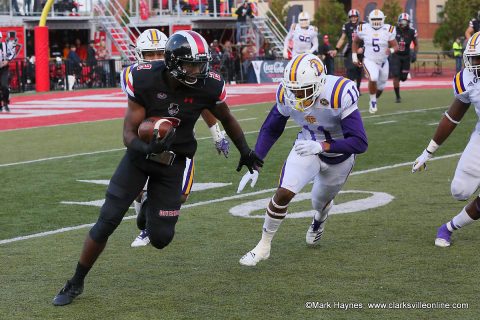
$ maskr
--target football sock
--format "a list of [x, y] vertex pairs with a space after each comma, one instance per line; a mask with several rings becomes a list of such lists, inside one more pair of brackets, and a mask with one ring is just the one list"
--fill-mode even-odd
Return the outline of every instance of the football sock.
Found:
[[71, 282], [78, 284], [83, 283], [84, 280], [89, 271], [90, 271], [91, 267], [86, 267], [80, 264], [78, 261], [75, 273], [71, 280]]
[[400, 87], [394, 87], [395, 94], [397, 99], [401, 98], [400, 97]]
[[475, 221], [468, 214], [465, 209], [464, 207], [461, 212], [457, 215], [450, 221], [446, 224], [449, 231], [452, 232], [455, 230], [459, 229]]
[[376, 94], [370, 94], [370, 102], [376, 102]]
[[271, 217], [266, 213], [265, 216], [264, 224], [263, 225], [262, 238], [260, 241], [262, 244], [270, 246], [272, 239], [276, 232], [279, 228], [281, 223], [282, 223], [283, 219], [275, 219]]

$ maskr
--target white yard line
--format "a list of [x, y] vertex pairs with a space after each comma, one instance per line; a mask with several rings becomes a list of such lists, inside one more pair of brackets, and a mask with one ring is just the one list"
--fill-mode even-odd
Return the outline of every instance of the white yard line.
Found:
[[[94, 223], [86, 224], [75, 226], [62, 228], [54, 230], [23, 236], [8, 239], [0, 240], [0, 245], [28, 239], [37, 238], [46, 236], [80, 229], [92, 227]], [[210, 200], [193, 203], [182, 206], [184, 209], [216, 203], [226, 201], [248, 197], [254, 195], [273, 192], [277, 188], [271, 188], [249, 193], [241, 194]], [[409, 166], [413, 165], [411, 161], [387, 166], [352, 172], [352, 176], [392, 169], [402, 167]], [[433, 161], [445, 159], [455, 157], [461, 155], [461, 152], [452, 154], [436, 157], [429, 161]], [[123, 220], [130, 220], [136, 218], [136, 215], [132, 215], [123, 218]]]
[[398, 121], [394, 120], [389, 120], [391, 121], [386, 121], [375, 123], [373, 124], [380, 125], [392, 123], [396, 123]]
[[237, 119], [238, 122], [247, 121], [257, 120], [257, 118], [247, 118], [243, 119]]

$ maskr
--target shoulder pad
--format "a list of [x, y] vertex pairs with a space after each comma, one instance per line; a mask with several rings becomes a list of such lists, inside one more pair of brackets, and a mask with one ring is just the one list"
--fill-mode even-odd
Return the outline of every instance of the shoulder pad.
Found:
[[463, 94], [466, 90], [465, 83], [464, 84], [463, 74], [464, 70], [462, 70], [455, 75], [453, 80], [453, 84], [455, 95], [459, 95]]
[[348, 79], [343, 77], [339, 77], [336, 81], [332, 88], [330, 100], [330, 104], [331, 108], [336, 109], [338, 109], [342, 107], [342, 99], [345, 88], [349, 83], [353, 83], [352, 81]]
[[281, 104], [285, 104], [285, 89], [281, 83], [280, 83], [277, 89], [276, 96], [276, 98], [277, 102]]
[[393, 33], [395, 31], [395, 27], [391, 25], [389, 25], [388, 31], [390, 32], [388, 33]]

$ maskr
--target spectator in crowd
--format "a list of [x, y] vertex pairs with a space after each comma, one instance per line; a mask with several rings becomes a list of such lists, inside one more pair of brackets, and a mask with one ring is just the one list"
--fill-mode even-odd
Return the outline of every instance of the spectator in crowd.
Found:
[[334, 75], [334, 53], [330, 44], [328, 35], [324, 35], [323, 38], [323, 42], [319, 49], [320, 58], [322, 59], [326, 68], [326, 73], [329, 75]]
[[462, 67], [462, 59], [463, 51], [462, 42], [460, 37], [457, 37], [452, 46], [453, 54], [456, 64], [456, 72], [457, 72], [461, 71]]
[[478, 9], [476, 18], [472, 18], [469, 22], [469, 26], [467, 28], [465, 32], [465, 38], [467, 42], [471, 36], [475, 33], [479, 31], [480, 31], [480, 9], [479, 11]]
[[7, 42], [2, 41], [3, 35], [0, 30], [0, 110], [1, 112], [3, 107], [7, 112], [10, 112], [9, 105], [9, 62], [14, 58], [15, 54], [11, 47], [7, 45]]
[[221, 58], [222, 52], [218, 42], [219, 41], [215, 39], [210, 45], [210, 49], [212, 58], [212, 63], [211, 61], [212, 66], [212, 70], [218, 73], [220, 73], [221, 62]]
[[24, 12], [25, 16], [31, 15], [32, 11], [31, 2], [31, 0], [24, 0]]
[[248, 82], [256, 82], [251, 80], [253, 79], [248, 79], [249, 75], [253, 75], [248, 73], [252, 65], [251, 63], [255, 58], [257, 55], [257, 49], [253, 41], [249, 40], [248, 44], [242, 49], [242, 65], [243, 79], [244, 79]]
[[67, 58], [67, 76], [68, 90], [72, 92], [76, 79], [77, 75], [81, 72], [82, 64], [81, 60], [77, 53], [76, 54], [77, 49], [75, 45], [71, 45], [70, 51]]
[[76, 53], [82, 61], [85, 61], [87, 58], [87, 48], [82, 44], [80, 39], [78, 37], [75, 41], [76, 51]]
[[109, 64], [110, 54], [106, 47], [105, 42], [104, 40], [101, 40], [98, 46], [96, 54], [97, 54], [97, 60], [100, 61], [100, 65], [101, 65], [103, 69], [102, 76], [102, 82], [103, 86], [106, 86], [107, 82], [107, 77], [110, 73], [110, 66]]
[[97, 71], [97, 64], [96, 51], [94, 47], [94, 41], [90, 40], [88, 49], [87, 50], [87, 56], [86, 63], [89, 68], [89, 72], [88, 87], [92, 87], [94, 80], [94, 76]]
[[63, 59], [67, 59], [70, 49], [70, 45], [67, 41], [67, 43], [65, 43], [63, 50]]
[[14, 10], [15, 10], [16, 15], [20, 15], [19, 7], [17, 1], [18, 0], [12, 0], [12, 3], [11, 1]]
[[236, 44], [240, 43], [244, 41], [244, 39], [243, 39], [247, 33], [248, 26], [247, 23], [247, 17], [249, 17], [253, 18], [253, 13], [250, 5], [247, 0], [245, 0], [242, 5], [240, 5], [237, 9], [235, 13], [237, 15], [236, 32]]
[[221, 71], [222, 75], [227, 82], [227, 83], [231, 83], [234, 82], [235, 78], [235, 62], [236, 56], [233, 50], [231, 41], [226, 40], [223, 46], [223, 51], [221, 57]]

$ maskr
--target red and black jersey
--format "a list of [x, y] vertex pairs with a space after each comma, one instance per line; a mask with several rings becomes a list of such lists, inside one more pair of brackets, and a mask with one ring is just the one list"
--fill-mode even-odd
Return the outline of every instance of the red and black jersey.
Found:
[[166, 78], [168, 71], [163, 61], [129, 66], [123, 72], [121, 80], [125, 82], [122, 86], [129, 99], [143, 106], [146, 110], [146, 117], [174, 117], [180, 120], [179, 126], [177, 127], [175, 139], [172, 145], [171, 150], [177, 154], [186, 156], [190, 158], [194, 155], [197, 147], [197, 143], [194, 134], [194, 126], [203, 109], [212, 109], [218, 104], [225, 101], [226, 97], [225, 83], [222, 77], [218, 73], [210, 72], [208, 77], [204, 80], [198, 80], [199, 86], [188, 87], [183, 85], [173, 90], [167, 85]]
[[396, 28], [396, 40], [398, 44], [398, 50], [396, 54], [404, 56], [410, 55], [410, 46], [413, 40], [414, 41], [417, 37], [417, 30], [409, 27], [407, 28], [402, 28], [397, 25]]
[[345, 54], [349, 54], [351, 51], [353, 40], [356, 34], [356, 32], [358, 25], [365, 23], [364, 22], [360, 21], [355, 24], [351, 22], [345, 23], [342, 27], [342, 33], [345, 33], [348, 42], [346, 48], [345, 47], [344, 51]]

